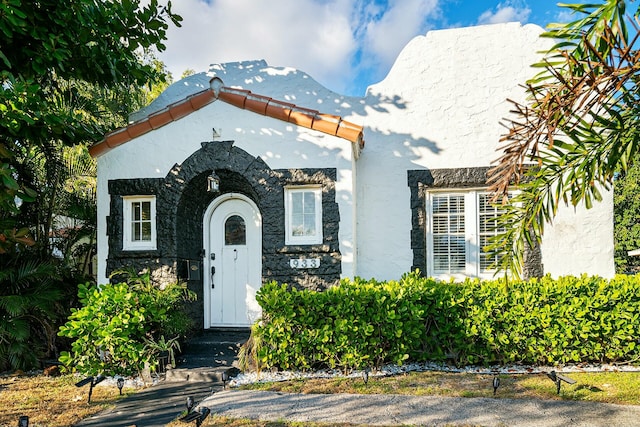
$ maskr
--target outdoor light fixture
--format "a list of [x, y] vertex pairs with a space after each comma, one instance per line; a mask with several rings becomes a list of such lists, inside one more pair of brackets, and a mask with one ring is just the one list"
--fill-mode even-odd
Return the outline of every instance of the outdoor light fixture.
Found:
[[195, 421], [196, 423], [196, 427], [200, 427], [202, 422], [207, 418], [211, 411], [208, 407], [202, 407], [201, 411], [196, 411], [190, 412], [179, 420], [182, 422], [187, 423]]
[[87, 377], [80, 381], [76, 383], [75, 384], [76, 387], [81, 387], [92, 382], [94, 378], [92, 377], [94, 376], [89, 376], [91, 377]]
[[492, 382], [493, 388], [493, 393], [495, 397], [498, 388], [500, 384], [500, 379], [498, 375], [495, 375], [493, 379], [493, 384]]
[[214, 170], [207, 178], [207, 191], [211, 193], [218, 193], [219, 191], [220, 179]]
[[226, 389], [226, 384], [229, 380], [229, 375], [227, 371], [223, 371], [222, 374], [223, 389]]
[[576, 382], [575, 380], [566, 376], [559, 374], [552, 370], [552, 371], [546, 373], [547, 377], [553, 381], [556, 385], [556, 390], [557, 394], [560, 394], [561, 386], [561, 382], [565, 382], [569, 384], [575, 384]]
[[29, 417], [27, 416], [20, 416], [19, 420], [18, 427], [29, 427]]
[[119, 389], [119, 394], [122, 395], [122, 390], [124, 386], [125, 381], [123, 377], [118, 377], [116, 381], [117, 388]]
[[369, 376], [370, 369], [367, 366], [362, 373], [363, 379], [363, 380], [366, 386], [368, 384]]
[[94, 378], [93, 376], [87, 377], [80, 381], [75, 384], [76, 387], [81, 387], [87, 384], [91, 384], [90, 385], [87, 404], [88, 403], [90, 403], [93, 390], [94, 386], [105, 380], [106, 378], [103, 374], [99, 374], [98, 376]]

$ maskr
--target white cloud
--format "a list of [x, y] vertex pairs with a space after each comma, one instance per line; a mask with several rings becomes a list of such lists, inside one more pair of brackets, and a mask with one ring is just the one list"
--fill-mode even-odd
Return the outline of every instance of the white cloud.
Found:
[[291, 66], [307, 72], [324, 84], [335, 78], [349, 66], [351, 57], [356, 49], [348, 14], [344, 14], [345, 0], [338, 0], [321, 3], [311, 0], [298, 0], [294, 3], [286, 0], [255, 1], [249, 0], [213, 0], [208, 3], [200, 0], [182, 0], [174, 3], [174, 11], [183, 17], [182, 28], [171, 28], [168, 33], [167, 50], [159, 56], [177, 77], [188, 67], [202, 72], [212, 63], [259, 59], [265, 59], [268, 63], [278, 66]]
[[527, 22], [532, 10], [525, 4], [521, 2], [507, 2], [498, 4], [495, 10], [488, 10], [482, 13], [478, 19], [478, 24], [492, 24], [509, 22], [518, 21], [523, 23]]
[[[173, 10], [183, 17], [182, 28], [169, 28], [166, 51], [159, 55], [177, 79], [187, 67], [202, 72], [212, 63], [264, 59], [271, 65], [294, 67], [306, 72], [324, 85], [338, 92], [349, 92], [360, 71], [364, 69], [375, 78], [381, 78], [387, 71], [404, 45], [414, 36], [427, 33], [427, 19], [435, 13], [438, 0], [393, 0], [378, 2], [367, 0], [279, 0], [260, 1], [251, 0], [182, 0], [173, 2]], [[372, 71], [371, 67], [380, 68]]]
[[382, 64], [387, 65], [391, 64], [408, 41], [417, 35], [425, 33], [424, 28], [426, 19], [436, 11], [437, 0], [391, 0], [388, 8], [379, 19], [373, 19], [368, 22], [366, 29], [366, 37], [365, 52], [372, 54], [380, 60]]
[[557, 23], [566, 23], [571, 22], [578, 19], [580, 17], [572, 12], [574, 11], [567, 9], [560, 12], [559, 12], [555, 15], [555, 19], [554, 22]]

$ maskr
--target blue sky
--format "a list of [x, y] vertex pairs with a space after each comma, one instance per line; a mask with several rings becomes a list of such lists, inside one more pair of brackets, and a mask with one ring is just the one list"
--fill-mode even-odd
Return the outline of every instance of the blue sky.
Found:
[[187, 69], [205, 71], [211, 63], [264, 59], [271, 65], [297, 68], [307, 73], [329, 89], [345, 95], [363, 96], [367, 86], [382, 80], [387, 74], [399, 52], [413, 37], [426, 34], [430, 30], [516, 21], [544, 26], [551, 22], [565, 22], [571, 19], [567, 9], [558, 7], [556, 0], [375, 0], [371, 1], [357, 0], [179, 0], [173, 2], [173, 10], [184, 17], [182, 28], [171, 28], [168, 33], [167, 50], [159, 55], [176, 79]]

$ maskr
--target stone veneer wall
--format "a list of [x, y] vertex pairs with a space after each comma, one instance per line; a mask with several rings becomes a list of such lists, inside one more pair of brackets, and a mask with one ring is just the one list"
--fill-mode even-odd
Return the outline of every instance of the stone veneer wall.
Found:
[[[125, 179], [109, 181], [110, 214], [107, 220], [109, 251], [107, 262], [107, 275], [121, 268], [150, 269], [154, 282], [161, 284], [186, 278], [186, 261], [199, 265], [201, 272], [199, 280], [188, 280], [188, 287], [196, 293], [199, 299], [189, 307], [192, 317], [202, 325], [203, 307], [202, 254], [204, 213], [216, 195], [206, 192], [206, 178], [214, 169], [220, 178], [220, 193], [241, 193], [254, 201], [262, 214], [262, 275], [263, 283], [273, 280], [300, 288], [323, 289], [339, 283], [341, 272], [341, 257], [338, 238], [340, 214], [336, 200], [335, 183], [337, 172], [335, 168], [294, 169], [271, 170], [261, 158], [257, 158], [234, 146], [232, 141], [202, 143], [202, 147], [180, 165], [175, 165], [164, 179]], [[285, 245], [284, 186], [318, 184], [322, 184], [323, 243], [318, 245]], [[157, 249], [152, 251], [122, 251], [124, 217], [122, 195], [156, 195], [156, 207]], [[300, 270], [290, 268], [289, 261], [296, 258], [321, 258], [320, 268]]]
[[[470, 168], [433, 169], [429, 170], [408, 170], [408, 183], [411, 193], [410, 203], [411, 211], [411, 246], [413, 254], [412, 270], [419, 269], [423, 275], [427, 272], [426, 234], [427, 225], [426, 204], [427, 193], [429, 189], [459, 189], [486, 186], [489, 167], [475, 167]], [[533, 248], [528, 248], [524, 255], [523, 278], [542, 277], [544, 273], [541, 259], [540, 246]]]

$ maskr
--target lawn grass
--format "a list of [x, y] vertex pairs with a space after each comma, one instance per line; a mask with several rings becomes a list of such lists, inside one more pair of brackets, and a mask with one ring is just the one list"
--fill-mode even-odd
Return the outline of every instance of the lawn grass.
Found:
[[[16, 426], [20, 415], [29, 415], [30, 425], [36, 427], [69, 427], [83, 419], [109, 408], [120, 397], [117, 387], [109, 385], [99, 385], [93, 389], [91, 404], [86, 403], [90, 386], [76, 387], [77, 377], [70, 376], [50, 377], [39, 375], [0, 375], [0, 426]], [[390, 377], [370, 377], [366, 385], [362, 378], [313, 379], [248, 385], [241, 388], [297, 393], [328, 393], [395, 394], [473, 397], [493, 397], [492, 375], [433, 372], [414, 372]], [[556, 394], [555, 384], [543, 374], [501, 374], [496, 398], [571, 400], [640, 405], [640, 372], [602, 372], [598, 373], [574, 373], [566, 375], [576, 380], [574, 385], [563, 384], [560, 395]], [[350, 424], [328, 424], [236, 419], [213, 415], [203, 422], [202, 426], [263, 427], [349, 427]], [[193, 426], [176, 421], [168, 425], [172, 427]], [[124, 388], [124, 395], [134, 394], [137, 390]]]
[[[370, 377], [367, 384], [360, 378], [313, 379], [266, 383], [260, 383], [244, 386], [245, 389], [262, 390], [295, 393], [337, 393], [429, 395], [457, 397], [493, 397], [493, 375], [464, 373], [422, 372], [411, 372], [405, 374], [389, 377]], [[573, 373], [565, 375], [577, 381], [572, 385], [562, 383], [560, 395], [556, 394], [556, 384], [544, 374], [499, 374], [500, 382], [495, 397], [501, 398], [587, 401], [619, 404], [640, 405], [640, 372], [599, 372], [597, 373]]]
[[[120, 396], [117, 387], [100, 384], [94, 387], [91, 399], [91, 403], [87, 403], [89, 389], [89, 385], [78, 388], [74, 384], [80, 379], [70, 375], [55, 377], [40, 375], [5, 375], [0, 377], [0, 426], [16, 426], [21, 415], [28, 415], [30, 426], [45, 427], [69, 427], [83, 419], [109, 408]], [[134, 393], [136, 389], [124, 388], [122, 397]]]

